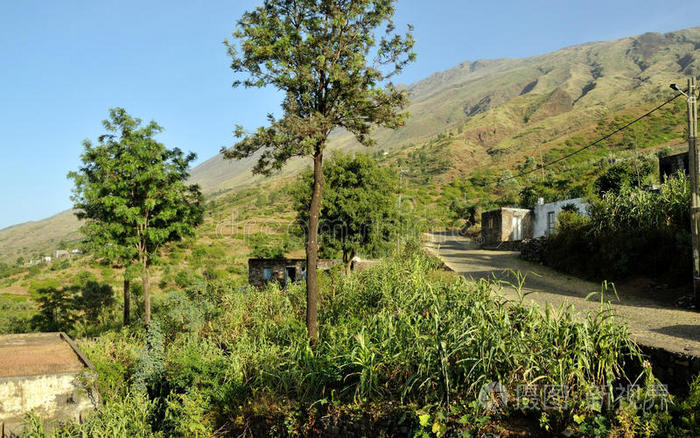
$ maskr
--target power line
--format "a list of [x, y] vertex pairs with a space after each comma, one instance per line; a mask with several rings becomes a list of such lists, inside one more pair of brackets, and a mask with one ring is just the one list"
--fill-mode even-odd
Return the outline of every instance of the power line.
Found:
[[512, 179], [518, 178], [529, 174], [535, 172], [540, 169], [556, 164], [569, 158], [605, 140], [622, 131], [670, 103], [682, 95], [683, 94], [678, 94], [637, 118], [621, 127], [598, 139], [564, 156], [545, 164], [542, 164], [540, 168], [535, 168], [521, 173], [517, 175], [497, 180], [489, 184], [495, 184]]

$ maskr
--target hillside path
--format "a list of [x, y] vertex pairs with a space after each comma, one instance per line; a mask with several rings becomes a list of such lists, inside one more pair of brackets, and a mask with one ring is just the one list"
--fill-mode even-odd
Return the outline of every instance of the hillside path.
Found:
[[[445, 264], [454, 271], [470, 279], [495, 279], [514, 282], [511, 270], [527, 275], [524, 285], [524, 290], [537, 292], [527, 296], [525, 300], [531, 300], [543, 308], [548, 304], [556, 308], [564, 303], [572, 304], [577, 311], [594, 310], [600, 307], [600, 301], [588, 301], [584, 298], [591, 292], [601, 290], [601, 285], [558, 272], [548, 267], [522, 260], [518, 252], [482, 250], [471, 240], [451, 232], [427, 232], [425, 245], [428, 250], [442, 259]], [[693, 311], [662, 306], [651, 300], [636, 296], [621, 296], [619, 303], [611, 292], [611, 303], [619, 316], [628, 323], [631, 335], [637, 343], [666, 350], [700, 357], [700, 313]], [[512, 287], [503, 287], [500, 293], [510, 299], [517, 299], [517, 294]]]

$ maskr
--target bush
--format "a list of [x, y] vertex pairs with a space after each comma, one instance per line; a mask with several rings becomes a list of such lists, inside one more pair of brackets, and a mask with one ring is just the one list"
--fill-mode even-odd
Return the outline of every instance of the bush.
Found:
[[180, 271], [175, 275], [175, 283], [181, 288], [185, 288], [189, 287], [195, 283], [200, 278], [192, 271], [188, 269], [184, 269]]
[[619, 194], [610, 192], [591, 202], [590, 219], [582, 217], [575, 213], [566, 211], [559, 214], [557, 231], [549, 240], [545, 254], [545, 263], [566, 272], [595, 279], [619, 280], [634, 275], [643, 275], [664, 280], [668, 283], [676, 285], [684, 283], [690, 276], [692, 269], [689, 209], [690, 201], [688, 181], [682, 174], [662, 185], [660, 193], [653, 193], [637, 188], [623, 187]]
[[[584, 435], [588, 427], [601, 427], [604, 432], [619, 428], [630, 435], [654, 427], [669, 427], [669, 418], [644, 416], [635, 407], [621, 406], [617, 411], [591, 406], [590, 394], [635, 381], [645, 391], [656, 382], [624, 325], [617, 321], [608, 307], [579, 317], [570, 307], [547, 313], [520, 300], [509, 302], [493, 292], [497, 286], [486, 281], [472, 282], [441, 270], [440, 261], [410, 249], [393, 259], [351, 276], [336, 276], [332, 286], [321, 290], [320, 343], [310, 348], [304, 322], [305, 290], [297, 283], [282, 291], [274, 282], [263, 289], [241, 290], [220, 282], [200, 283], [184, 292], [171, 292], [155, 309], [149, 333], [124, 331], [87, 343], [84, 350], [105, 375], [97, 380], [107, 402], [86, 425], [63, 428], [72, 437], [99, 424], [111, 433], [114, 426], [134, 434], [173, 436], [209, 436], [219, 429], [232, 436], [259, 431], [279, 435], [302, 435], [327, 430], [334, 421], [346, 421], [350, 424], [373, 424], [363, 434], [378, 435], [381, 426], [373, 420], [376, 410], [397, 416], [381, 421], [406, 428], [406, 434], [438, 431], [441, 435], [452, 429], [471, 434], [487, 433], [489, 424], [522, 417], [520, 407], [511, 405], [497, 412], [488, 412], [477, 402], [482, 385], [496, 380], [510, 389], [537, 381], [541, 385], [568, 385], [568, 403], [553, 411], [534, 407], [530, 414], [554, 435], [569, 429]], [[638, 379], [625, 373], [629, 365], [645, 370]], [[687, 415], [696, 406], [691, 402], [681, 415]], [[125, 424], [121, 419], [129, 414], [134, 424]]]
[[114, 292], [111, 286], [107, 284], [101, 284], [95, 281], [88, 281], [81, 289], [81, 293], [77, 300], [77, 306], [84, 314], [87, 323], [103, 323], [104, 312], [116, 303], [114, 296]]
[[3, 295], [0, 295], [0, 316], [0, 334], [24, 333], [32, 331], [31, 322], [31, 317], [34, 312], [34, 306], [31, 300], [25, 299], [25, 297], [8, 295]]
[[38, 313], [32, 318], [32, 324], [37, 330], [50, 332], [61, 331], [70, 331], [75, 323], [76, 309], [75, 295], [78, 290], [74, 287], [47, 287], [36, 290], [36, 299], [39, 309]]
[[73, 285], [81, 288], [85, 286], [89, 282], [94, 282], [98, 281], [96, 275], [90, 271], [86, 270], [82, 270], [77, 273], [73, 279]]

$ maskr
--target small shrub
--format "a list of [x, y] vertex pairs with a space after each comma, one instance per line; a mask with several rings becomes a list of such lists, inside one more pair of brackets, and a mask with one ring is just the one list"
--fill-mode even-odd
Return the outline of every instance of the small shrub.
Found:
[[98, 280], [95, 274], [90, 271], [86, 270], [82, 270], [77, 273], [73, 279], [73, 285], [82, 288], [89, 282], [97, 282]]

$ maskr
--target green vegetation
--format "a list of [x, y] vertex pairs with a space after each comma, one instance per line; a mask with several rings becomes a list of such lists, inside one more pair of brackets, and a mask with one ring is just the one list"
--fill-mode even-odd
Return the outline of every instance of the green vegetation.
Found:
[[[353, 258], [359, 254], [372, 257], [380, 257], [388, 254], [399, 230], [399, 213], [397, 209], [398, 177], [392, 168], [382, 168], [368, 155], [358, 154], [354, 156], [336, 154], [331, 161], [326, 163], [323, 169], [323, 175], [325, 184], [320, 216], [320, 251], [322, 256], [328, 258], [336, 258], [340, 255], [348, 273]], [[308, 212], [313, 186], [313, 174], [309, 171], [302, 175], [293, 193], [298, 225], [305, 231], [309, 221]]]
[[[318, 285], [316, 270], [318, 255], [318, 234], [323, 185], [323, 157], [329, 136], [338, 127], [353, 135], [360, 144], [370, 147], [376, 143], [370, 132], [376, 125], [394, 129], [404, 124], [407, 114], [401, 112], [408, 103], [406, 91], [395, 87], [388, 81], [415, 58], [411, 27], [404, 36], [394, 32], [393, 18], [396, 0], [364, 0], [319, 2], [315, 0], [265, 0], [262, 6], [244, 14], [237, 24], [233, 42], [225, 41], [234, 71], [246, 75], [245, 79], [234, 82], [234, 86], [262, 87], [271, 86], [285, 93], [282, 104], [283, 116], [279, 120], [269, 114], [269, 126], [260, 128], [223, 152], [224, 158], [237, 159], [258, 156], [253, 172], [267, 175], [282, 168], [291, 157], [313, 157], [313, 188], [308, 208], [308, 236], [306, 247], [307, 281], [307, 328], [311, 343], [315, 345], [318, 335], [317, 317]], [[244, 137], [243, 127], [236, 128], [236, 137]]]
[[[368, 271], [345, 276], [321, 274], [316, 290], [314, 268], [308, 281], [285, 289], [245, 290], [245, 256], [281, 257], [302, 247], [287, 231], [299, 213], [321, 221], [321, 252], [349, 259], [354, 252], [384, 256], [393, 233], [362, 233], [378, 205], [386, 206], [381, 221], [393, 217], [394, 195], [399, 192], [400, 221], [410, 227], [398, 235], [397, 246], [424, 229], [460, 225], [466, 219], [475, 231], [483, 209], [584, 196], [592, 198], [591, 219], [565, 211], [546, 257], [559, 269], [594, 278], [618, 278], [640, 273], [688, 279], [687, 184], [681, 179], [668, 182], [657, 197], [639, 188], [655, 179], [654, 148], [673, 146], [684, 135], [681, 100], [601, 144], [543, 170], [540, 163], [558, 159], [631, 120], [661, 98], [649, 84], [659, 82], [653, 67], [634, 90], [610, 92], [637, 64], [626, 46], [643, 42], [628, 40], [540, 57], [536, 63], [511, 60], [447, 72], [415, 86], [411, 123], [404, 125], [405, 94], [383, 83], [413, 57], [411, 33], [374, 44], [371, 32], [386, 23], [391, 30], [392, 0], [329, 2], [270, 0], [241, 19], [229, 49], [235, 72], [250, 74], [244, 85], [277, 87], [285, 92], [282, 115], [223, 153], [230, 159], [261, 153], [256, 172], [279, 171], [292, 156], [314, 156], [314, 173], [305, 175], [301, 192], [285, 175], [254, 188], [213, 187], [203, 219], [196, 190], [189, 191], [194, 209], [172, 207], [181, 197], [155, 189], [169, 171], [182, 182], [191, 157], [164, 148], [151, 137], [160, 129], [154, 122], [144, 127], [121, 110], [113, 110], [97, 148], [86, 144], [85, 165], [101, 164], [104, 175], [91, 181], [86, 173], [75, 175], [79, 205], [93, 221], [84, 230], [92, 240], [89, 257], [42, 266], [23, 267], [21, 262], [75, 242], [71, 227], [58, 228], [59, 219], [21, 227], [41, 237], [34, 241], [2, 231], [1, 285], [32, 296], [0, 294], [0, 333], [64, 329], [76, 337], [100, 336], [78, 341], [98, 368], [102, 406], [85, 423], [47, 432], [34, 416], [27, 419], [27, 436], [116, 436], [311, 435], [355, 428], [361, 436], [401, 431], [413, 436], [496, 435], [511, 433], [587, 436], [699, 436], [700, 378], [695, 381], [687, 398], [673, 398], [662, 392], [624, 326], [606, 306], [577, 320], [571, 308], [538, 310], [519, 301], [507, 302], [495, 293], [500, 284], [470, 282], [441, 270], [438, 261], [408, 249]], [[373, 155], [383, 165], [401, 167], [397, 191], [394, 174], [363, 155], [321, 166], [329, 133], [338, 126], [347, 129], [332, 140], [344, 148], [353, 134], [364, 146], [374, 143], [369, 134], [373, 124], [403, 129], [375, 132], [385, 148]], [[496, 380], [511, 390], [534, 384], [538, 391], [488, 411], [478, 401], [482, 385]], [[125, 293], [138, 268], [124, 269], [136, 258], [144, 264], [144, 285], [131, 285], [136, 309], [114, 297], [115, 278], [126, 277]], [[150, 266], [159, 291], [153, 298], [153, 321], [147, 331], [139, 324], [117, 326], [116, 311], [149, 319]], [[165, 166], [142, 166], [136, 182], [118, 177], [131, 174], [129, 148], [142, 147]], [[549, 410], [535, 404], [546, 386], [568, 387], [566, 404]], [[612, 399], [617, 385], [638, 384], [628, 399], [608, 407], [590, 403], [590, 397]], [[323, 234], [323, 221], [340, 221], [353, 227], [350, 241]], [[146, 210], [162, 215], [138, 243], [131, 234]], [[124, 202], [126, 188], [144, 189], [137, 207]], [[673, 66], [680, 43], [670, 51], [658, 50], [658, 61]], [[313, 224], [306, 255], [315, 260], [317, 224]], [[379, 49], [384, 72], [366, 63], [372, 50]], [[570, 65], [591, 66], [590, 78]], [[683, 32], [684, 41], [697, 41], [696, 31]], [[121, 195], [103, 203], [107, 190]], [[298, 194], [296, 210], [288, 200]], [[651, 399], [656, 409], [642, 409]], [[367, 170], [370, 178], [353, 179]], [[322, 200], [323, 176], [328, 186]], [[546, 70], [549, 80], [537, 82]]]
[[158, 257], [163, 245], [194, 235], [194, 228], [203, 221], [202, 197], [198, 186], [185, 184], [189, 174], [189, 163], [197, 157], [192, 153], [185, 156], [178, 148], [170, 150], [153, 138], [163, 129], [153, 121], [142, 127], [140, 119], [133, 118], [122, 108], [112, 108], [110, 112], [110, 119], [103, 122], [107, 134], [101, 135], [95, 147], [88, 139], [84, 143], [85, 150], [81, 158], [83, 166], [78, 172], [70, 172], [68, 176], [75, 181], [73, 201], [77, 217], [84, 220], [81, 229], [95, 256], [124, 265], [124, 324], [129, 322], [129, 295], [130, 265], [137, 262], [141, 264], [145, 304], [145, 324], [150, 324], [150, 266]]
[[0, 294], [0, 314], [3, 316], [0, 319], [0, 334], [23, 333], [31, 331], [30, 321], [36, 310], [35, 305], [28, 297], [6, 294]]
[[624, 185], [619, 193], [609, 192], [599, 199], [593, 199], [590, 208], [590, 219], [571, 212], [560, 213], [557, 232], [549, 239], [545, 256], [547, 263], [566, 272], [598, 279], [621, 279], [636, 274], [659, 278], [674, 285], [689, 277], [692, 271], [691, 258], [691, 244], [689, 210], [690, 196], [688, 180], [681, 174], [661, 186], [660, 193], [655, 193]]
[[[610, 310], [604, 308], [578, 320], [569, 309], [550, 309], [545, 313], [520, 301], [507, 302], [492, 291], [499, 286], [483, 281], [475, 283], [440, 270], [439, 261], [410, 250], [367, 271], [339, 278], [335, 288], [322, 288], [320, 343], [310, 349], [304, 323], [304, 287], [297, 284], [282, 292], [273, 284], [263, 290], [240, 291], [224, 282], [191, 285], [185, 292], [172, 292], [154, 308], [154, 320], [147, 335], [139, 328], [108, 332], [97, 339], [81, 342], [81, 347], [96, 365], [103, 406], [82, 425], [69, 425], [53, 433], [59, 436], [107, 436], [116, 432], [149, 436], [207, 436], [215, 432], [230, 435], [256, 432], [295, 436], [322, 432], [336, 422], [364, 428], [364, 434], [390, 433], [393, 427], [404, 427], [407, 434], [443, 435], [449, 431], [475, 435], [498, 434], [513, 421], [527, 425], [528, 433], [560, 433], [568, 429], [583, 435], [618, 436], [635, 433], [654, 435], [672, 429], [678, 437], [699, 431], [691, 410], [697, 408], [699, 385], [693, 386], [692, 396], [671, 408], [683, 416], [672, 418], [660, 408], [669, 396], [654, 390], [655, 381], [624, 326], [617, 322]], [[508, 405], [490, 412], [477, 402], [481, 387], [494, 380], [513, 390], [522, 384], [568, 385], [567, 402], [557, 409], [545, 411], [530, 401], [510, 397]], [[591, 393], [602, 397], [618, 385], [639, 384], [628, 400], [609, 409], [591, 403]], [[643, 411], [641, 400], [652, 400], [659, 408]], [[641, 376], [625, 374], [630, 365], [644, 370]], [[35, 432], [40, 426], [29, 420], [27, 427]]]

